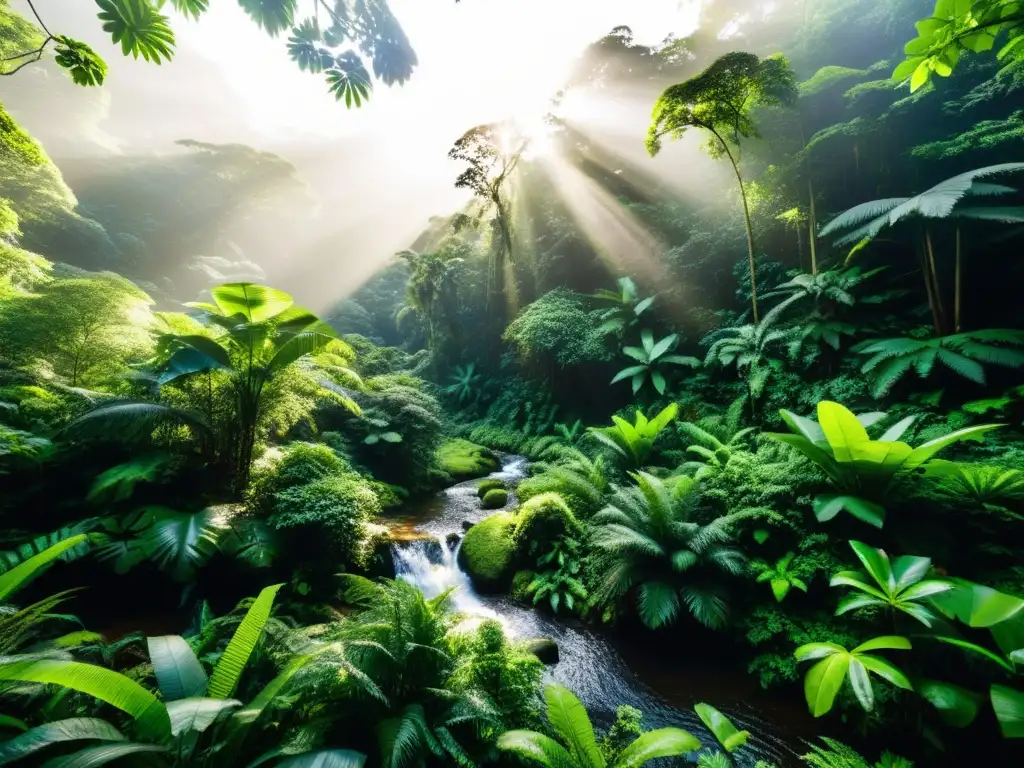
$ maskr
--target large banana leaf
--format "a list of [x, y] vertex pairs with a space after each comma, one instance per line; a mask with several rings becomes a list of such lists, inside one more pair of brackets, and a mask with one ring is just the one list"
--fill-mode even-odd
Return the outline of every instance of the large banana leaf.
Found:
[[624, 749], [613, 764], [613, 768], [638, 768], [657, 758], [678, 756], [701, 749], [701, 742], [687, 731], [677, 728], [662, 728], [644, 733]]
[[159, 741], [171, 735], [170, 721], [166, 708], [154, 695], [130, 678], [103, 667], [77, 662], [52, 659], [23, 658], [16, 657], [0, 657], [0, 680], [52, 684], [58, 685], [85, 693], [101, 700], [129, 714], [137, 721], [140, 730]]
[[150, 658], [159, 688], [165, 701], [172, 702], [176, 700], [200, 696], [205, 693], [207, 681], [206, 674], [188, 643], [179, 635], [146, 637]]
[[103, 719], [82, 717], [66, 719], [47, 723], [33, 728], [0, 744], [0, 765], [5, 765], [25, 757], [54, 744], [78, 740], [125, 741], [125, 737], [110, 723]]
[[145, 536], [145, 547], [151, 559], [174, 579], [185, 583], [193, 579], [198, 569], [206, 563], [216, 550], [216, 538], [223, 529], [217, 522], [218, 513], [211, 507], [196, 513], [180, 513], [164, 508], [154, 508], [154, 519]]
[[274, 288], [244, 282], [220, 285], [211, 290], [212, 297], [217, 306], [224, 315], [242, 314], [249, 322], [262, 323], [288, 310], [293, 305], [293, 299], [289, 294]]
[[333, 749], [297, 755], [288, 758], [275, 764], [276, 768], [362, 768], [366, 761], [366, 756], [353, 750]]
[[218, 663], [209, 682], [207, 692], [211, 698], [229, 698], [234, 691], [243, 670], [261, 635], [263, 629], [270, 616], [272, 606], [277, 593], [284, 584], [276, 584], [263, 589], [249, 608], [244, 618], [229, 642]]
[[312, 354], [324, 348], [335, 338], [336, 334], [330, 335], [321, 331], [310, 331], [295, 335], [279, 347], [268, 365], [268, 372], [272, 374], [276, 373], [307, 354]]
[[156, 745], [137, 743], [125, 743], [121, 744], [105, 744], [87, 748], [72, 754], [52, 759], [45, 764], [43, 768], [95, 768], [133, 754], [163, 752], [167, 751], [166, 747]]
[[166, 704], [171, 723], [171, 728], [173, 735], [178, 736], [189, 731], [203, 732], [219, 718], [229, 711], [242, 706], [242, 702], [232, 699], [218, 699], [197, 697], [177, 700]]
[[1024, 693], [1002, 685], [993, 685], [990, 692], [991, 702], [1001, 729], [1002, 735], [1006, 738], [1024, 738]]
[[10, 570], [0, 576], [0, 601], [4, 601], [40, 571], [66, 552], [84, 543], [87, 539], [86, 534], [78, 534], [53, 545]]
[[591, 723], [585, 708], [576, 696], [567, 688], [558, 684], [549, 684], [545, 689], [548, 718], [553, 730], [569, 748], [570, 752], [579, 764], [601, 768], [605, 763], [597, 744]]

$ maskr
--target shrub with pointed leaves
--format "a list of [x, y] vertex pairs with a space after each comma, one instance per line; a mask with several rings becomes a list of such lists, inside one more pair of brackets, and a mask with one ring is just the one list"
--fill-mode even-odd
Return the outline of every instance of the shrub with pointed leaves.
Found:
[[653, 304], [655, 296], [640, 299], [636, 283], [629, 277], [622, 277], [617, 280], [618, 290], [603, 289], [599, 290], [590, 297], [610, 307], [601, 311], [600, 317], [603, 321], [598, 329], [601, 334], [619, 334], [638, 323], [640, 318]]
[[634, 395], [649, 381], [659, 394], [664, 394], [667, 386], [666, 365], [683, 366], [693, 368], [700, 367], [700, 362], [697, 358], [673, 354], [667, 354], [678, 344], [678, 336], [674, 333], [655, 342], [653, 332], [649, 329], [641, 330], [642, 347], [624, 346], [622, 352], [638, 363], [622, 370], [611, 380], [613, 384], [630, 377]]
[[700, 742], [691, 733], [678, 728], [663, 728], [644, 733], [621, 751], [613, 762], [607, 763], [602, 754], [586, 709], [570, 690], [558, 684], [553, 683], [546, 686], [545, 693], [549, 723], [558, 740], [534, 731], [520, 730], [506, 732], [498, 739], [498, 749], [512, 753], [530, 762], [550, 768], [638, 768], [657, 758], [678, 756], [700, 749]]
[[820, 494], [814, 500], [815, 515], [821, 523], [830, 520], [844, 510], [861, 520], [879, 528], [883, 526], [885, 514], [883, 503], [898, 474], [913, 471], [921, 467], [942, 449], [962, 440], [977, 440], [985, 433], [1001, 425], [981, 425], [965, 428], [927, 442], [914, 448], [898, 440], [917, 417], [910, 416], [893, 425], [877, 440], [872, 440], [865, 429], [885, 417], [884, 413], [870, 413], [857, 416], [838, 403], [823, 401], [817, 405], [818, 423], [785, 410], [779, 412], [792, 433], [767, 433], [768, 437], [794, 447], [821, 468], [838, 493]]
[[644, 464], [649, 456], [657, 439], [678, 413], [678, 404], [672, 403], [649, 420], [640, 409], [636, 411], [633, 424], [618, 416], [612, 416], [614, 426], [601, 428], [593, 427], [588, 428], [588, 432], [605, 447], [609, 448], [631, 468], [638, 468]]
[[876, 637], [849, 650], [838, 644], [829, 642], [808, 643], [796, 649], [795, 656], [798, 661], [818, 661], [809, 670], [805, 678], [805, 694], [809, 710], [814, 717], [820, 717], [832, 709], [835, 699], [847, 679], [858, 701], [867, 712], [873, 710], [875, 697], [869, 672], [906, 691], [914, 689], [906, 675], [886, 659], [868, 652], [879, 650], [911, 650], [911, 642], [904, 637], [895, 636]]
[[845, 571], [835, 574], [830, 581], [830, 586], [844, 586], [852, 588], [853, 592], [842, 599], [836, 611], [837, 615], [864, 608], [881, 608], [893, 612], [898, 611], [906, 614], [930, 628], [939, 615], [925, 600], [953, 589], [953, 584], [947, 580], [926, 578], [931, 569], [931, 559], [925, 557], [901, 556], [891, 560], [883, 550], [873, 548], [861, 542], [851, 540], [849, 544], [864, 567], [864, 571]]

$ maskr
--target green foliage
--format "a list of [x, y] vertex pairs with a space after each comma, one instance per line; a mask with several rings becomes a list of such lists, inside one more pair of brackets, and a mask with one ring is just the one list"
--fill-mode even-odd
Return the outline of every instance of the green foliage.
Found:
[[346, 475], [332, 475], [307, 483], [287, 488], [275, 494], [273, 511], [268, 518], [269, 525], [276, 530], [316, 546], [308, 546], [307, 558], [318, 548], [322, 548], [324, 554], [330, 553], [332, 562], [362, 567], [367, 564], [369, 555], [366, 523], [381, 513], [380, 501], [370, 486], [358, 476]]
[[509, 513], [502, 512], [490, 516], [475, 525], [467, 531], [462, 543], [459, 554], [466, 570], [475, 582], [489, 589], [499, 587], [510, 581], [517, 548], [514, 533], [516, 522], [515, 516]]
[[451, 383], [442, 390], [445, 394], [455, 397], [460, 405], [472, 402], [480, 397], [480, 388], [483, 381], [483, 375], [475, 371], [475, 363], [470, 363], [465, 366], [456, 366], [449, 379]]
[[879, 761], [872, 765], [856, 751], [843, 743], [827, 737], [820, 737], [821, 744], [807, 743], [812, 751], [800, 757], [804, 762], [813, 768], [913, 768], [913, 762], [884, 751]]
[[484, 509], [498, 509], [504, 507], [508, 500], [508, 492], [503, 488], [494, 488], [486, 492], [481, 499], [481, 504]]
[[1019, 110], [1002, 119], [979, 121], [971, 128], [956, 135], [950, 139], [930, 142], [914, 147], [911, 152], [913, 156], [924, 159], [937, 160], [959, 157], [978, 150], [1007, 150], [1024, 141], [1024, 111]]
[[676, 427], [681, 439], [685, 442], [693, 441], [686, 448], [686, 452], [694, 456], [694, 460], [686, 462], [678, 468], [683, 472], [693, 472], [697, 480], [725, 469], [734, 453], [748, 443], [751, 435], [755, 432], [755, 428], [739, 428], [734, 417], [724, 421], [709, 417], [695, 423], [689, 422], [677, 422]]
[[448, 439], [437, 449], [437, 460], [441, 470], [448, 474], [453, 480], [467, 479], [488, 474], [498, 469], [498, 463], [492, 451], [481, 445], [462, 439]]
[[1021, 45], [1024, 27], [1016, 6], [1001, 0], [937, 0], [932, 15], [916, 22], [918, 36], [905, 45], [907, 57], [894, 71], [892, 79], [900, 81], [909, 78], [911, 92], [916, 91], [929, 83], [933, 76], [948, 77], [958, 65], [964, 52], [982, 53], [993, 50], [997, 39], [1002, 33], [1006, 33], [1005, 42], [996, 54], [998, 60], [1006, 62], [1008, 68], [1019, 62], [1024, 54]]
[[636, 708], [626, 705], [622, 705], [616, 708], [616, 719], [598, 744], [606, 763], [613, 764], [621, 752], [633, 741], [643, 733], [642, 723], [643, 713]]
[[562, 367], [609, 360], [610, 354], [601, 331], [601, 313], [587, 308], [585, 296], [563, 289], [557, 289], [544, 295], [523, 309], [504, 331], [503, 339], [513, 345], [520, 359], [524, 361], [551, 361]]
[[268, 452], [255, 463], [247, 493], [248, 505], [256, 511], [269, 512], [274, 494], [292, 487], [309, 483], [332, 476], [354, 474], [352, 466], [334, 450], [324, 444], [295, 441], [279, 451]]
[[642, 329], [641, 334], [642, 347], [627, 346], [622, 348], [623, 353], [638, 363], [619, 371], [612, 380], [613, 384], [630, 377], [634, 395], [649, 381], [659, 394], [664, 394], [667, 384], [665, 364], [669, 364], [697, 368], [701, 362], [695, 358], [666, 353], [671, 351], [678, 343], [678, 336], [674, 334], [668, 335], [655, 343], [653, 333], [650, 329]]
[[959, 376], [982, 385], [986, 380], [983, 363], [1012, 368], [1024, 367], [1024, 352], [1013, 348], [1024, 346], [1024, 333], [1013, 330], [992, 329], [970, 332], [923, 340], [908, 337], [864, 342], [852, 348], [858, 353], [871, 356], [861, 367], [862, 372], [872, 376], [874, 397], [880, 398], [889, 392], [895, 384], [912, 371], [922, 378], [927, 378], [938, 362]]
[[169, 457], [159, 454], [151, 456], [135, 459], [107, 470], [96, 477], [86, 499], [92, 501], [123, 501], [130, 498], [139, 484], [158, 482], [167, 463]]
[[537, 567], [541, 570], [527, 587], [526, 592], [531, 595], [535, 606], [546, 598], [552, 610], [557, 614], [561, 606], [572, 612], [588, 598], [588, 590], [580, 579], [582, 567], [581, 560], [581, 544], [576, 540], [566, 535], [555, 540], [549, 551], [537, 559]]
[[52, 544], [45, 549], [31, 556], [16, 564], [8, 563], [9, 567], [0, 576], [0, 601], [4, 601], [56, 560], [67, 553], [85, 543], [87, 537], [83, 534], [78, 534]]
[[609, 448], [631, 468], [639, 468], [647, 461], [658, 438], [664, 430], [675, 418], [678, 412], [678, 404], [672, 403], [649, 420], [639, 408], [635, 413], [633, 424], [618, 416], [611, 417], [615, 426], [602, 428], [588, 427], [588, 432], [604, 446]]
[[718, 517], [706, 525], [696, 522], [695, 515], [700, 499], [699, 482], [687, 477], [677, 478], [673, 487], [646, 473], [638, 472], [631, 475], [637, 485], [618, 489], [610, 504], [593, 518], [592, 544], [609, 555], [600, 593], [594, 596], [600, 604], [614, 603], [628, 596], [635, 601], [639, 616], [645, 625], [653, 629], [672, 622], [679, 612], [681, 602], [697, 621], [712, 628], [721, 628], [726, 622], [729, 610], [721, 577], [739, 575], [745, 568], [746, 560], [741, 551], [732, 545], [732, 527], [750, 514], [744, 512]]
[[[553, 732], [559, 737], [561, 743], [541, 733], [523, 730], [505, 732], [498, 741], [498, 748], [549, 768], [604, 768], [606, 762], [598, 745], [591, 722], [583, 705], [567, 688], [553, 683], [545, 687], [548, 718]], [[620, 751], [613, 763], [607, 763], [608, 768], [638, 768], [655, 758], [681, 755], [699, 748], [701, 743], [687, 731], [676, 728], [663, 728], [654, 731], [646, 732]]]
[[818, 495], [813, 504], [818, 521], [827, 522], [844, 510], [863, 521], [880, 528], [884, 522], [885, 510], [882, 504], [899, 473], [911, 472], [921, 467], [943, 448], [963, 440], [974, 440], [1000, 425], [984, 425], [966, 428], [927, 442], [914, 448], [898, 440], [917, 417], [911, 416], [893, 425], [877, 440], [871, 440], [865, 428], [885, 416], [877, 413], [856, 416], [841, 405], [823, 400], [818, 406], [818, 423], [784, 410], [780, 414], [792, 433], [767, 435], [772, 439], [791, 445], [812, 461], [822, 470], [839, 493]]
[[931, 568], [931, 558], [907, 556], [900, 556], [891, 561], [886, 553], [858, 541], [850, 541], [850, 546], [864, 567], [864, 571], [844, 571], [836, 574], [831, 578], [830, 586], [846, 586], [856, 590], [842, 599], [836, 611], [837, 615], [864, 608], [880, 607], [892, 612], [899, 611], [911, 616], [929, 628], [938, 616], [926, 601], [930, 598], [953, 589], [953, 584], [946, 580], [926, 578]]
[[938, 494], [942, 497], [968, 501], [990, 510], [1005, 510], [1003, 503], [1012, 503], [1024, 500], [1024, 471], [982, 464], [971, 464], [938, 460], [932, 460], [926, 467], [927, 476], [935, 480]]
[[157, 64], [172, 58], [175, 39], [166, 17], [159, 13], [149, 0], [95, 0], [100, 9], [99, 18], [103, 25], [103, 29], [110, 34], [114, 43], [120, 43], [122, 52], [126, 57], [129, 53], [136, 59], [141, 55], [145, 60]]
[[606, 335], [613, 333], [619, 335], [639, 322], [640, 317], [653, 305], [655, 296], [640, 299], [637, 286], [629, 276], [617, 279], [617, 290], [599, 289], [591, 298], [608, 307], [600, 312], [601, 324], [597, 330]]
[[777, 602], [781, 603], [793, 587], [803, 592], [807, 593], [807, 585], [803, 580], [791, 572], [790, 567], [795, 557], [795, 552], [788, 552], [777, 561], [773, 567], [765, 566], [755, 579], [759, 582], [769, 582], [773, 594]]
[[713, 734], [723, 748], [730, 754], [736, 751], [745, 745], [750, 735], [748, 731], [737, 729], [728, 718], [712, 706], [705, 703], [699, 703], [694, 706], [694, 709], [704, 724]]
[[809, 643], [796, 649], [795, 656], [798, 661], [818, 660], [807, 673], [805, 680], [805, 694], [809, 710], [813, 716], [820, 717], [832, 709], [836, 697], [847, 678], [858, 701], [867, 712], [874, 708], [875, 696], [869, 672], [900, 688], [912, 691], [912, 686], [905, 674], [883, 657], [869, 653], [869, 651], [888, 649], [909, 650], [912, 644], [906, 638], [897, 636], [886, 636], [872, 639], [849, 650], [835, 643]]

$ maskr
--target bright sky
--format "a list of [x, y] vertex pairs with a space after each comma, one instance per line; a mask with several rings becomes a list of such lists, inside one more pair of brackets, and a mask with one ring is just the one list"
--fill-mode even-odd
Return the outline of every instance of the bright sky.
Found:
[[461, 0], [391, 0], [391, 5], [417, 52], [420, 65], [407, 85], [377, 89], [369, 108], [348, 111], [328, 94], [322, 77], [300, 72], [284, 51], [285, 36], [272, 40], [252, 24], [235, 2], [211, 3], [211, 10], [196, 24], [177, 19], [174, 25], [181, 43], [197, 45], [222, 68], [228, 80], [249, 105], [252, 123], [274, 138], [304, 134], [338, 135], [404, 125], [408, 132], [425, 130], [459, 134], [467, 127], [517, 114], [521, 116], [543, 112], [548, 98], [557, 88], [573, 60], [586, 46], [620, 24], [630, 26], [639, 42], [658, 42], [673, 32], [684, 35], [693, 29], [699, 0]]

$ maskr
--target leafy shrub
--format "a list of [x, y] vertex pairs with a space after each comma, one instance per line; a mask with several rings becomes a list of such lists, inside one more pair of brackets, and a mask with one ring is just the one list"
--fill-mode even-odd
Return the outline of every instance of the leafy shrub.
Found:
[[498, 462], [492, 451], [481, 445], [462, 439], [452, 439], [443, 443], [437, 451], [436, 456], [440, 469], [454, 480], [473, 478], [488, 474], [498, 469]]
[[317, 443], [294, 442], [281, 449], [270, 449], [254, 464], [246, 497], [248, 505], [256, 511], [267, 511], [272, 505], [272, 496], [281, 491], [336, 475], [355, 474], [351, 464], [334, 450], [326, 445]]
[[314, 553], [322, 553], [327, 563], [339, 562], [362, 567], [368, 562], [369, 553], [366, 544], [366, 523], [381, 513], [380, 501], [370, 486], [361, 478], [351, 475], [329, 476], [309, 483], [288, 488], [275, 494], [273, 512], [267, 521], [274, 529], [300, 537], [300, 541], [292, 551], [301, 551], [305, 559], [316, 560]]
[[512, 599], [522, 602], [528, 602], [532, 600], [529, 588], [535, 579], [537, 575], [533, 570], [522, 570], [516, 572], [512, 580], [509, 594]]
[[469, 432], [469, 438], [474, 442], [498, 450], [514, 453], [518, 453], [526, 437], [523, 433], [506, 426], [498, 426], [487, 423], [475, 425]]
[[521, 360], [550, 360], [562, 367], [612, 359], [601, 329], [601, 312], [588, 309], [585, 296], [560, 288], [544, 295], [523, 309], [506, 329], [503, 339], [513, 345]]
[[388, 509], [398, 507], [408, 500], [410, 494], [408, 490], [402, 487], [374, 480], [375, 481], [369, 481], [369, 485], [377, 496], [383, 509]]
[[485, 493], [482, 498], [482, 507], [485, 509], [498, 509], [504, 507], [508, 500], [508, 492], [503, 488], [492, 488]]
[[512, 569], [516, 553], [516, 545], [513, 535], [516, 519], [511, 513], [498, 513], [473, 526], [466, 534], [459, 552], [460, 561], [476, 586], [485, 589], [502, 589], [508, 585], [513, 575]]

